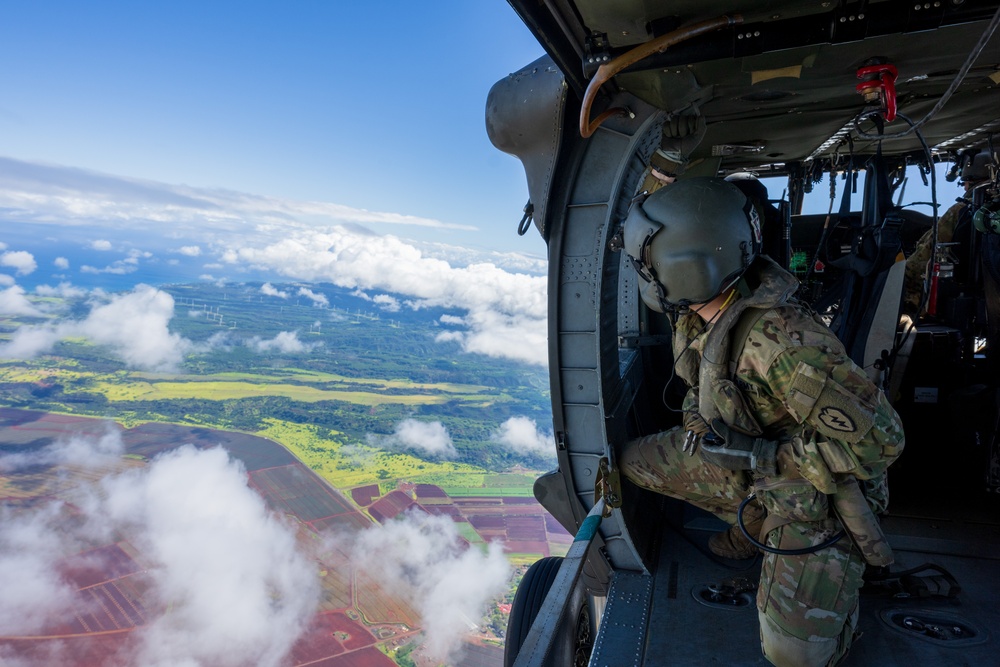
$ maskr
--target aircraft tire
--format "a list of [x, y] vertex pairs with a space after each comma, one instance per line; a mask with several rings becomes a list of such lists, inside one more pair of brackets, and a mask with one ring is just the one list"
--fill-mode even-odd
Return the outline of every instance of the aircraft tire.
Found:
[[[563, 557], [545, 557], [533, 564], [524, 575], [515, 595], [508, 623], [505, 644], [504, 667], [512, 667], [550, 588], [556, 579]], [[572, 593], [567, 615], [563, 620], [557, 633], [557, 640], [545, 663], [546, 667], [571, 667], [587, 665], [593, 645], [593, 615], [589, 597], [582, 585], [578, 584]]]

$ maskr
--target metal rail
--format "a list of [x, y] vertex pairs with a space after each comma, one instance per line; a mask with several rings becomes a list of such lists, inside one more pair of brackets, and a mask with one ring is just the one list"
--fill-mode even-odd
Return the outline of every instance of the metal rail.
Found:
[[589, 548], [595, 537], [602, 520], [606, 501], [601, 497], [593, 507], [582, 524], [547, 594], [516, 659], [514, 667], [541, 667], [552, 648], [572, 594], [579, 581]]

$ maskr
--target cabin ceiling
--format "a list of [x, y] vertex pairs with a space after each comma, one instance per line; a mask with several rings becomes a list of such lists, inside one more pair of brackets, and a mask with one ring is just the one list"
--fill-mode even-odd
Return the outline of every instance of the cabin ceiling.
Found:
[[[760, 153], [727, 155], [723, 161], [728, 168], [807, 159], [829, 138], [850, 123], [866, 104], [856, 89], [858, 68], [874, 57], [898, 67], [896, 86], [899, 113], [915, 121], [921, 119], [945, 93], [980, 38], [998, 3], [967, 0], [940, 0], [923, 4], [890, 0], [845, 3], [828, 0], [678, 0], [664, 3], [651, 0], [554, 0], [538, 2], [510, 0], [580, 92], [597, 68], [586, 63], [595, 54], [612, 58], [676, 28], [723, 15], [742, 14], [743, 24], [686, 41], [619, 74], [613, 84], [668, 112], [699, 112], [708, 122], [706, 137], [691, 158], [708, 158], [737, 146], [760, 145]], [[993, 36], [954, 95], [922, 130], [929, 147], [944, 151], [985, 143], [991, 131], [1000, 130], [1000, 29]], [[915, 153], [922, 150], [918, 137], [882, 142], [885, 153]], [[873, 142], [857, 141], [855, 152], [873, 152]], [[887, 132], [899, 132], [908, 126], [901, 119], [887, 128]]]

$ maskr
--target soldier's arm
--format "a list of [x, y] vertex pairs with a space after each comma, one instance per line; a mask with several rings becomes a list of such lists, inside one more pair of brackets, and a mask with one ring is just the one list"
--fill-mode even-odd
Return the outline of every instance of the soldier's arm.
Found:
[[[906, 260], [904, 276], [904, 295], [905, 303], [913, 309], [917, 309], [922, 297], [928, 265], [931, 259], [933, 229], [928, 229], [918, 241], [913, 252]], [[943, 243], [950, 243], [954, 237], [954, 230], [959, 216], [964, 204], [956, 203], [939, 219], [938, 230], [938, 242]]]
[[767, 380], [776, 396], [799, 425], [791, 440], [792, 458], [800, 473], [825, 493], [833, 493], [836, 475], [850, 474], [860, 479], [871, 479], [881, 474], [900, 454], [905, 443], [900, 419], [883, 394], [841, 349], [821, 345], [790, 347], [776, 356], [768, 369]]

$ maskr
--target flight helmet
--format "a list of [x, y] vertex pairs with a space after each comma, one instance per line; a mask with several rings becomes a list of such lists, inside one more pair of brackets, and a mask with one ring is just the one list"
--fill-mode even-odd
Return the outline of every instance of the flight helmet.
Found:
[[990, 179], [991, 177], [990, 167], [993, 166], [990, 151], [984, 150], [969, 158], [962, 169], [961, 174], [961, 181], [964, 183], [976, 183]]
[[736, 283], [760, 252], [761, 240], [760, 219], [750, 201], [737, 187], [720, 178], [691, 178], [678, 181], [634, 202], [624, 223], [623, 246], [639, 276], [641, 297], [647, 306], [657, 312], [676, 312], [691, 304], [708, 302]]

